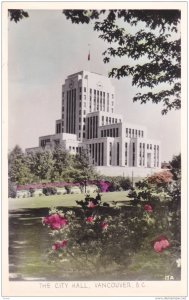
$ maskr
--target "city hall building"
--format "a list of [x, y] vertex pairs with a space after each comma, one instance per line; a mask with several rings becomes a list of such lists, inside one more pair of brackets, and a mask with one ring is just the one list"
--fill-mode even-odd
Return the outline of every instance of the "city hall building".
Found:
[[68, 76], [62, 88], [62, 96], [61, 119], [56, 120], [55, 129], [55, 134], [39, 137], [39, 147], [26, 149], [27, 152], [36, 151], [43, 149], [51, 149], [56, 145], [61, 145], [72, 154], [75, 154], [83, 149], [87, 149], [91, 159], [91, 163], [96, 166], [97, 170], [106, 175], [123, 175], [128, 176], [134, 173], [135, 176], [145, 176], [159, 169], [161, 164], [161, 153], [160, 142], [156, 140], [148, 139], [146, 127], [140, 125], [128, 123], [121, 115], [114, 112], [115, 108], [115, 90], [111, 83], [110, 79], [102, 75], [86, 71], [82, 71]]

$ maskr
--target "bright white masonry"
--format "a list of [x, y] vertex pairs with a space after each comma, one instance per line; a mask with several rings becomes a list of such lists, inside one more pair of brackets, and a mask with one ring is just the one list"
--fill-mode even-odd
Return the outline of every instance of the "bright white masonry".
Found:
[[160, 142], [156, 140], [151, 140], [147, 138], [147, 131], [145, 127], [128, 123], [124, 120], [122, 116], [114, 113], [115, 99], [115, 90], [111, 83], [110, 79], [100, 74], [93, 73], [86, 71], [82, 71], [68, 76], [62, 88], [62, 100], [61, 119], [56, 121], [56, 125], [55, 134], [39, 137], [39, 147], [26, 149], [26, 152], [37, 151], [43, 148], [48, 150], [58, 144], [62, 145], [65, 149], [74, 154], [81, 151], [81, 149], [88, 149], [91, 159], [92, 164], [96, 166], [98, 170], [107, 175], [130, 175], [134, 172], [136, 176], [143, 176], [152, 173], [153, 169], [160, 169], [161, 160], [161, 156]]

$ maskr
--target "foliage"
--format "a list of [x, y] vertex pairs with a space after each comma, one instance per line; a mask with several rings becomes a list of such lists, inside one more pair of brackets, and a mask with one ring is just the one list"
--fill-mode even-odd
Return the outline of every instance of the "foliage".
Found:
[[17, 192], [16, 188], [16, 184], [12, 182], [11, 181], [9, 178], [8, 183], [8, 197], [11, 198], [16, 198]]
[[[131, 205], [129, 208], [125, 206], [115, 206], [112, 204], [104, 203], [100, 194], [95, 198], [87, 195], [84, 201], [76, 201], [81, 208], [69, 210], [64, 212], [55, 208], [51, 210], [48, 217], [43, 218], [43, 224], [49, 226], [50, 234], [52, 239], [49, 254], [50, 262], [54, 264], [56, 262], [62, 263], [64, 269], [70, 266], [70, 262], [74, 271], [94, 279], [110, 272], [117, 274], [116, 276], [123, 276], [125, 270], [133, 264], [134, 257], [139, 255], [139, 253], [145, 253], [146, 257], [150, 256], [157, 255], [165, 260], [169, 257], [170, 261], [170, 271], [178, 280], [180, 276], [177, 262], [180, 258], [180, 228], [178, 206], [176, 210], [170, 203], [174, 202], [175, 192], [173, 181], [168, 182], [165, 175], [165, 182], [159, 186], [159, 176], [157, 182], [149, 183], [148, 178], [138, 183], [136, 188], [133, 188], [131, 198]], [[137, 206], [133, 201], [136, 197]], [[159, 279], [164, 279], [164, 276]]]
[[9, 154], [9, 176], [11, 180], [19, 185], [22, 185], [27, 183], [52, 182], [84, 182], [86, 180], [95, 178], [96, 174], [94, 168], [90, 163], [87, 153], [83, 152], [75, 156], [70, 154], [61, 147], [57, 147], [54, 149], [49, 151], [45, 150], [41, 150], [37, 152], [33, 153], [23, 153], [22, 149], [17, 145]]
[[173, 157], [172, 161], [170, 163], [171, 167], [171, 171], [173, 175], [173, 179], [176, 180], [181, 179], [181, 154], [178, 155]]
[[48, 196], [57, 194], [57, 189], [54, 187], [44, 187], [46, 188], [42, 188], [44, 189], [42, 190], [44, 195]]
[[33, 197], [35, 193], [35, 189], [33, 188], [31, 188], [29, 189], [30, 197]]
[[[103, 54], [105, 63], [109, 62], [111, 58], [120, 57], [125, 57], [130, 59], [130, 64], [126, 64], [119, 67], [113, 67], [108, 76], [118, 78], [132, 76], [132, 85], [141, 88], [146, 87], [152, 89], [148, 92], [143, 94], [140, 93], [136, 94], [133, 100], [143, 103], [150, 101], [153, 103], [163, 103], [162, 114], [166, 114], [170, 109], [180, 109], [181, 105], [180, 93], [181, 89], [180, 79], [181, 75], [181, 40], [178, 31], [178, 27], [180, 22], [181, 14], [179, 10], [138, 10], [63, 10], [63, 14], [75, 24], [88, 24], [94, 21], [93, 29], [100, 33], [99, 38], [103, 39], [106, 43], [111, 44]], [[168, 87], [156, 92], [154, 88], [158, 87], [159, 90], [166, 83]], [[120, 23], [125, 26], [121, 27]]]
[[9, 9], [8, 12], [8, 16], [9, 14], [10, 21], [14, 21], [16, 23], [24, 18], [30, 17], [29, 16], [28, 12], [24, 11], [25, 10], [15, 9]]
[[27, 158], [25, 154], [23, 152], [21, 148], [17, 145], [16, 145], [13, 150], [9, 153], [8, 158], [8, 174], [11, 181], [16, 183], [19, 184], [24, 184], [31, 180], [31, 174], [29, 168], [27, 164]]

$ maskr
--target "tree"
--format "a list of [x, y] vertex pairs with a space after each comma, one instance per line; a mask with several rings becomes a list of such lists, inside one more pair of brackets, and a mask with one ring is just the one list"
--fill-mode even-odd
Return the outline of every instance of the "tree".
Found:
[[30, 17], [29, 16], [28, 12], [24, 11], [25, 10], [15, 9], [10, 9], [8, 10], [8, 14], [11, 22], [12, 20], [17, 23], [19, 21], [24, 18]]
[[88, 180], [94, 178], [95, 174], [95, 171], [93, 166], [91, 165], [89, 156], [86, 150], [82, 150], [81, 153], [76, 154], [74, 161], [73, 167], [75, 171], [75, 176], [73, 173], [74, 179], [81, 182], [82, 181], [83, 181], [85, 185], [87, 179]]
[[52, 171], [53, 167], [53, 163], [52, 152], [48, 151], [37, 151], [39, 152], [31, 153], [28, 156], [28, 158], [30, 166], [30, 170], [33, 175], [38, 177], [37, 178], [41, 181], [46, 180], [50, 180], [50, 175]]
[[31, 176], [29, 168], [28, 168], [26, 156], [24, 154], [21, 148], [20, 148], [17, 144], [14, 149], [9, 153], [8, 158], [8, 174], [11, 182], [13, 183], [20, 184], [24, 184], [30, 181]]
[[53, 169], [51, 173], [51, 180], [59, 180], [63, 179], [64, 175], [64, 171], [65, 172], [67, 168], [68, 169], [71, 162], [70, 160], [71, 160], [70, 154], [61, 147], [63, 146], [57, 145], [52, 152], [53, 165]]
[[[173, 10], [107, 10], [64, 10], [63, 12], [66, 18], [77, 24], [82, 23], [88, 24], [94, 20], [94, 30], [100, 33], [99, 38], [112, 45], [103, 53], [105, 63], [109, 62], [111, 58], [118, 57], [127, 57], [130, 63], [112, 69], [108, 76], [118, 78], [132, 76], [132, 85], [138, 88], [150, 88], [151, 90], [146, 93], [137, 93], [132, 101], [138, 101], [142, 104], [152, 100], [152, 103], [163, 103], [163, 107], [162, 114], [166, 114], [170, 109], [180, 109], [181, 105], [180, 93], [181, 89], [180, 79], [181, 75], [181, 41], [178, 29], [181, 17], [181, 10]], [[133, 34], [133, 29], [129, 33], [130, 27], [137, 29]], [[119, 25], [121, 21], [125, 24], [124, 28]], [[157, 91], [154, 90], [157, 86]]]

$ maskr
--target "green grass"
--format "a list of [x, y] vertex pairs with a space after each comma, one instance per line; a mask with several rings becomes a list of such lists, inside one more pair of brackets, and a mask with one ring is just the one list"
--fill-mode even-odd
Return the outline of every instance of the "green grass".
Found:
[[[10, 198], [9, 201], [9, 210], [13, 210], [23, 208], [46, 208], [59, 206], [66, 207], [71, 207], [76, 206], [76, 200], [84, 200], [85, 194], [69, 194], [65, 195], [59, 195], [47, 196], [43, 196], [24, 198], [16, 198], [14, 199]], [[119, 192], [115, 192], [101, 193], [102, 195], [102, 202], [121, 201], [126, 201], [128, 200], [127, 195], [127, 191], [123, 191]], [[92, 198], [96, 196], [95, 192], [94, 194], [91, 194]]]

